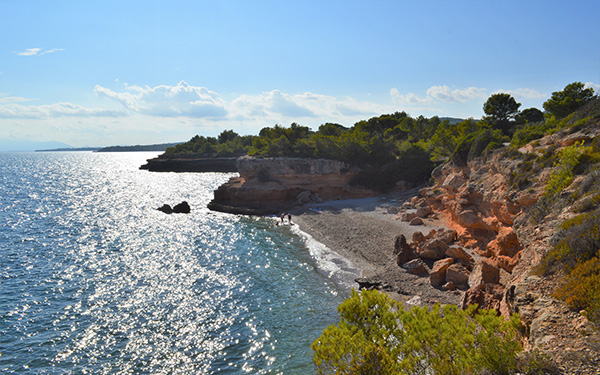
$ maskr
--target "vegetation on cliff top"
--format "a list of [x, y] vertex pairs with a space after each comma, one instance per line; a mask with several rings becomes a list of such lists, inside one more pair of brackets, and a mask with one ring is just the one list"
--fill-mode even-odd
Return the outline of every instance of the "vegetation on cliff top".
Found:
[[434, 166], [450, 158], [458, 163], [465, 163], [476, 157], [487, 155], [490, 151], [508, 142], [515, 146], [519, 146], [565, 126], [579, 126], [572, 123], [572, 112], [594, 100], [594, 91], [585, 87], [581, 82], [574, 82], [561, 91], [553, 93], [551, 98], [544, 104], [545, 114], [535, 107], [519, 111], [520, 105], [510, 94], [502, 93], [492, 95], [483, 105], [485, 116], [480, 120], [468, 119], [458, 123], [437, 117], [411, 117], [405, 112], [396, 112], [360, 121], [349, 128], [333, 123], [322, 124], [316, 132], [308, 127], [293, 123], [288, 127], [278, 125], [263, 128], [256, 136], [241, 136], [231, 130], [225, 130], [217, 137], [195, 136], [189, 141], [167, 149], [164, 157], [184, 153], [192, 153], [204, 157], [220, 157], [248, 155], [271, 157], [327, 158], [342, 161], [363, 170], [353, 183], [385, 191], [401, 180], [417, 183], [427, 181]]

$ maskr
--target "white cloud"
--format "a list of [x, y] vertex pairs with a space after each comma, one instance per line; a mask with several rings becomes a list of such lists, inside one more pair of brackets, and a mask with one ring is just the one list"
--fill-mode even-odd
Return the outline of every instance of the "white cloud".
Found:
[[430, 97], [418, 97], [415, 93], [401, 94], [397, 88], [392, 88], [390, 91], [390, 95], [393, 99], [401, 104], [414, 105], [419, 104], [432, 103], [433, 99]]
[[181, 80], [176, 86], [163, 85], [152, 87], [126, 86], [126, 92], [116, 92], [98, 85], [94, 88], [94, 92], [99, 96], [108, 98], [118, 102], [128, 109], [132, 111], [144, 114], [165, 117], [175, 117], [179, 116], [196, 117], [222, 117], [226, 115], [225, 102], [215, 93], [203, 87], [198, 87], [192, 86]]
[[473, 87], [469, 87], [465, 89], [457, 89], [451, 90], [446, 84], [441, 86], [434, 86], [430, 87], [427, 91], [427, 95], [430, 97], [443, 102], [452, 103], [463, 103], [472, 100], [482, 98], [486, 96], [484, 89]]
[[17, 55], [22, 56], [39, 56], [56, 52], [63, 51], [65, 50], [60, 48], [55, 48], [47, 50], [45, 50], [41, 48], [29, 48], [24, 51], [20, 52], [15, 52]]
[[5, 97], [0, 97], [0, 105], [3, 104], [8, 104], [15, 103], [26, 102], [34, 100], [37, 100], [35, 99], [30, 99], [21, 97], [17, 97], [3, 96]]
[[344, 98], [340, 99], [335, 97], [307, 92], [300, 94], [287, 94], [275, 89], [258, 95], [240, 95], [232, 101], [229, 107], [232, 119], [254, 119], [262, 117], [281, 121], [286, 120], [297, 121], [301, 119], [320, 118], [325, 118], [329, 121], [340, 121], [339, 119], [361, 115], [371, 115], [385, 111], [382, 106], [369, 102], [359, 101], [352, 98]]
[[529, 100], [542, 99], [547, 98], [547, 95], [539, 92], [533, 89], [523, 88], [520, 88], [512, 90], [498, 90], [493, 93], [507, 93], [519, 100]]
[[485, 89], [473, 87], [469, 87], [465, 89], [452, 89], [445, 85], [441, 85], [437, 86], [431, 86], [426, 92], [426, 96], [422, 97], [416, 94], [411, 92], [403, 94], [396, 88], [392, 88], [389, 93], [393, 100], [400, 104], [411, 106], [443, 102], [444, 103], [463, 103], [477, 99], [483, 98], [486, 96]]
[[36, 118], [69, 117], [111, 117], [120, 115], [120, 113], [115, 111], [98, 108], [87, 108], [76, 104], [59, 102], [51, 105], [29, 106], [25, 106], [13, 103], [0, 106], [0, 118], [23, 118], [32, 119]]

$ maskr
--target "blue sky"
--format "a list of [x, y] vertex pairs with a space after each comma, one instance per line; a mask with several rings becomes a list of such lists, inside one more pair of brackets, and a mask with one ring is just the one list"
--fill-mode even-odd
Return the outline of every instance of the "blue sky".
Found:
[[1, 0], [0, 5], [0, 141], [59, 141], [73, 146], [160, 143], [186, 140], [197, 134], [215, 136], [225, 129], [233, 129], [241, 134], [256, 134], [262, 127], [295, 122], [315, 128], [328, 121], [350, 126], [361, 119], [402, 110], [413, 116], [482, 117], [482, 105], [493, 92], [509, 92], [526, 108], [540, 108], [552, 93], [577, 80], [600, 90], [600, 1], [387, 1], [383, 0], [361, 1], [215, 1], [33, 1]]

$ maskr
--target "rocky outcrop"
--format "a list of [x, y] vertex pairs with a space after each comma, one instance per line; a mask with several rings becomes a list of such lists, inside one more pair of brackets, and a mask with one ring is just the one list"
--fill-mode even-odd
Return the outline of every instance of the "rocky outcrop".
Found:
[[214, 193], [214, 198], [209, 205], [210, 209], [224, 212], [244, 214], [271, 214], [280, 212], [296, 205], [312, 202], [345, 198], [357, 198], [375, 195], [374, 191], [350, 186], [349, 183], [355, 176], [358, 171], [350, 169], [348, 165], [340, 161], [320, 159], [286, 158], [258, 158], [245, 156], [238, 159], [235, 166], [240, 177], [233, 177], [225, 184], [219, 187]]
[[[554, 153], [576, 141], [596, 142], [600, 136], [600, 126], [596, 125], [574, 132], [562, 131], [533, 142], [519, 150], [520, 155], [510, 155], [517, 150], [502, 149], [488, 156], [488, 160], [476, 159], [466, 165], [444, 164], [433, 170], [434, 185], [422, 190], [410, 203], [411, 210], [400, 210], [397, 215], [398, 219], [408, 221], [425, 215], [428, 210], [420, 210], [420, 216], [413, 208], [426, 206], [432, 209], [431, 215], [441, 218], [456, 234], [451, 241], [436, 233], [423, 234], [419, 232], [414, 234], [410, 245], [421, 258], [435, 260], [430, 277], [432, 284], [451, 291], [461, 282], [466, 290], [461, 301], [463, 307], [473, 304], [486, 308], [495, 309], [505, 315], [517, 313], [522, 321], [526, 349], [540, 349], [559, 364], [566, 374], [596, 373], [600, 367], [600, 334], [581, 312], [569, 310], [565, 303], [552, 297], [552, 292], [560, 284], [564, 275], [537, 277], [534, 270], [542, 258], [552, 247], [551, 240], [562, 221], [575, 215], [572, 209], [574, 194], [566, 189], [564, 204], [540, 209], [536, 203], [541, 197], [552, 170], [553, 162], [539, 163], [535, 174], [523, 169], [532, 167], [526, 162], [550, 153]], [[528, 180], [518, 180], [525, 172]]]
[[236, 172], [236, 158], [207, 158], [194, 154], [162, 154], [156, 158], [148, 159], [146, 164], [140, 166], [140, 169], [158, 172]]
[[157, 209], [158, 210], [165, 213], [169, 214], [176, 213], [186, 213], [186, 214], [191, 212], [191, 209], [189, 205], [186, 201], [184, 201], [172, 207], [169, 204], [165, 204]]

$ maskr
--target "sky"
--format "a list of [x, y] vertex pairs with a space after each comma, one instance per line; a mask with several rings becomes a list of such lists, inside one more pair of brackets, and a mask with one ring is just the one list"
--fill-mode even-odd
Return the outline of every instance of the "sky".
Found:
[[543, 102], [570, 83], [580, 81], [600, 92], [600, 0], [453, 1], [409, 0], [184, 1], [170, 0], [37, 1], [0, 0], [0, 150], [9, 143], [55, 141], [76, 147], [149, 144], [186, 141], [195, 135], [214, 136], [229, 128], [242, 135], [258, 133], [261, 128], [296, 123], [315, 129], [330, 121], [350, 127], [359, 120], [404, 110], [411, 116], [477, 118], [483, 116], [482, 104], [494, 93], [503, 92], [513, 95], [523, 109], [534, 107], [543, 110]]

